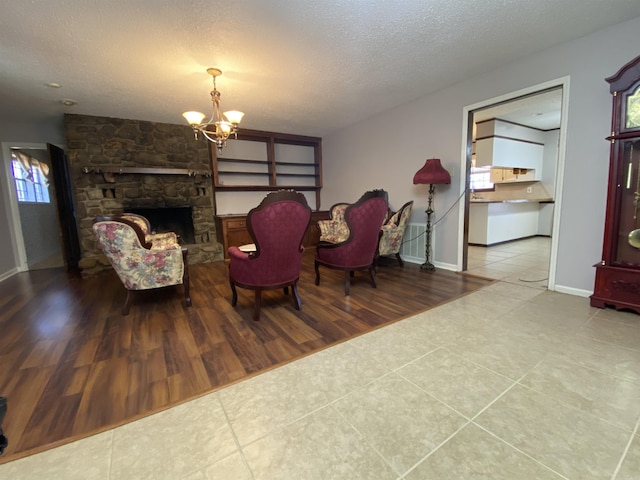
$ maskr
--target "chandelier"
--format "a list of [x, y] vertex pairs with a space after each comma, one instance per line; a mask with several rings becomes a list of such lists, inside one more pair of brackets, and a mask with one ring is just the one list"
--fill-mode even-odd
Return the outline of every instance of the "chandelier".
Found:
[[220, 107], [220, 99], [221, 95], [216, 86], [216, 78], [222, 74], [221, 70], [217, 68], [208, 68], [207, 73], [212, 76], [213, 82], [213, 89], [210, 93], [213, 106], [213, 111], [210, 119], [206, 122], [202, 123], [205, 117], [204, 113], [193, 111], [184, 112], [183, 115], [193, 129], [197, 141], [198, 133], [202, 134], [207, 140], [215, 144], [218, 150], [221, 151], [230, 135], [234, 135], [237, 139], [237, 130], [244, 113], [239, 111], [227, 111], [221, 114]]

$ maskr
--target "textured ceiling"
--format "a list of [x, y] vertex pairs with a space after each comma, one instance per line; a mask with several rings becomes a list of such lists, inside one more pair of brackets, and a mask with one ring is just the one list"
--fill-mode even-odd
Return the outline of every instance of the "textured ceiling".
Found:
[[[244, 0], [230, 1], [200, 0], [112, 0], [106, 1], [42, 0], [22, 1], [0, 0], [0, 118], [12, 118], [19, 122], [50, 121], [67, 112], [181, 124], [183, 110], [199, 110], [209, 114], [211, 81], [205, 69], [214, 65], [224, 72], [217, 82], [224, 108], [245, 111], [244, 128], [323, 136], [332, 131], [527, 55], [640, 15], [640, 0], [429, 0], [403, 1], [363, 0]], [[78, 104], [68, 108], [61, 99], [72, 99]], [[61, 84], [60, 88], [49, 87], [49, 83]]]

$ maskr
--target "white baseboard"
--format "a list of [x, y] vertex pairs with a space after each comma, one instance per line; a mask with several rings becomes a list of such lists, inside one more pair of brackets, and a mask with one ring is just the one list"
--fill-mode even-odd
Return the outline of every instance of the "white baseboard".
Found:
[[555, 289], [556, 292], [568, 294], [583, 297], [589, 297], [594, 293], [591, 291], [573, 288], [572, 287], [560, 286], [556, 284]]
[[0, 282], [1, 282], [20, 272], [18, 268], [14, 268], [14, 269], [8, 271], [2, 274], [0, 274]]
[[[456, 272], [457, 270], [457, 265], [438, 262], [433, 262], [433, 264], [436, 268]], [[425, 261], [424, 257], [422, 258], [408, 257], [401, 255], [403, 261], [408, 263], [419, 264], [423, 264]]]

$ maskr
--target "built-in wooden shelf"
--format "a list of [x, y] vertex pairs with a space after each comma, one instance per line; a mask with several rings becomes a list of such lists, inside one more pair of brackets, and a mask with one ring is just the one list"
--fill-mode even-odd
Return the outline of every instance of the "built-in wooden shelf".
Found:
[[[237, 140], [243, 142], [257, 142], [264, 145], [260, 147], [254, 145], [244, 150], [240, 147], [225, 155], [225, 151], [219, 153], [215, 147], [210, 147], [214, 191], [234, 192], [258, 192], [285, 189], [315, 192], [316, 205], [320, 205], [320, 192], [322, 184], [321, 138], [261, 131], [241, 130], [238, 134]], [[289, 185], [286, 179], [298, 178], [302, 185]], [[300, 153], [287, 151], [288, 146], [300, 147]], [[255, 179], [253, 184], [248, 184], [251, 176]]]

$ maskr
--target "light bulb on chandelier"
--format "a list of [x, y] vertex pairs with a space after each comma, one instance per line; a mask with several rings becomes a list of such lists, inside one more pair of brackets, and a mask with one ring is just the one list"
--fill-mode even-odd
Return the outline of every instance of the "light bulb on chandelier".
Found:
[[198, 139], [198, 134], [202, 134], [207, 140], [215, 144], [219, 152], [226, 145], [226, 141], [231, 134], [237, 139], [238, 126], [244, 114], [243, 112], [233, 110], [221, 113], [220, 108], [220, 93], [216, 87], [216, 78], [223, 73], [219, 68], [207, 68], [207, 73], [212, 76], [213, 82], [213, 88], [210, 93], [213, 106], [213, 112], [208, 122], [202, 123], [205, 117], [204, 113], [193, 111], [184, 112], [183, 116], [193, 129], [196, 140]]

